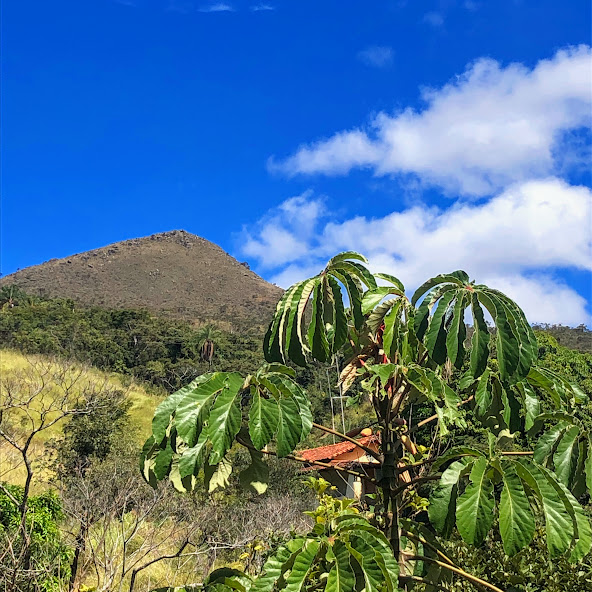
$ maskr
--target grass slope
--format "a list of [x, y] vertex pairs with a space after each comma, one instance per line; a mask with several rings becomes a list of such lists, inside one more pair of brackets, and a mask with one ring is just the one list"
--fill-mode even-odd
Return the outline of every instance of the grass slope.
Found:
[[[30, 421], [38, 422], [40, 411], [62, 392], [64, 386], [71, 388], [70, 400], [74, 400], [80, 394], [93, 388], [122, 390], [130, 403], [130, 427], [140, 447], [150, 433], [150, 427], [153, 413], [161, 398], [146, 391], [143, 387], [127, 377], [114, 373], [109, 373], [78, 364], [68, 363], [37, 355], [27, 355], [11, 350], [0, 350], [0, 408], [6, 406], [7, 388], [16, 389], [22, 394], [35, 391], [43, 384], [42, 391], [32, 399], [27, 408], [17, 412], [7, 412], [4, 418], [4, 422], [10, 422], [20, 438], [25, 434]], [[17, 452], [4, 441], [0, 439], [0, 479], [16, 484], [24, 483], [25, 472]], [[43, 458], [47, 445], [52, 439], [60, 438], [66, 419], [40, 432], [32, 442], [31, 449], [31, 456], [34, 462], [40, 462]], [[56, 411], [47, 416], [50, 420], [58, 416]], [[43, 487], [41, 483], [35, 482], [36, 488]]]

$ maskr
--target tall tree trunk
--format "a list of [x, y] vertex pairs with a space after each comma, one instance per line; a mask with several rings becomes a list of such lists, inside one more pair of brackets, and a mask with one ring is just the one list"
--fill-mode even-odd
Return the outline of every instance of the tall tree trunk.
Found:
[[71, 567], [71, 573], [68, 588], [68, 592], [74, 592], [77, 588], [77, 579], [79, 568], [81, 554], [85, 551], [86, 538], [88, 531], [88, 527], [86, 517], [82, 523], [75, 542], [75, 551]]

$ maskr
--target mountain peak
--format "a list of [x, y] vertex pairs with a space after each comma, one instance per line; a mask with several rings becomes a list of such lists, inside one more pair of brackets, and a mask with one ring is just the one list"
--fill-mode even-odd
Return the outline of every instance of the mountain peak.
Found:
[[104, 306], [112, 308], [145, 308], [154, 312], [205, 322], [215, 320], [236, 324], [246, 320], [263, 325], [268, 322], [282, 291], [250, 270], [247, 263], [240, 263], [216, 244], [184, 230], [173, 230], [144, 237], [130, 239], [60, 259], [55, 259], [16, 272], [0, 279], [0, 286], [15, 284], [29, 293], [41, 296], [70, 298], [87, 306]]

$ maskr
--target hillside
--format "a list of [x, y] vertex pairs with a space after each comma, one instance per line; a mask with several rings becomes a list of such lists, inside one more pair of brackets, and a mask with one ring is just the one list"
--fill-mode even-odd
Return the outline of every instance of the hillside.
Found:
[[[116, 373], [106, 372], [79, 364], [61, 361], [57, 358], [35, 355], [25, 355], [16, 351], [0, 349], [0, 407], [6, 406], [6, 389], [10, 385], [18, 385], [20, 392], [34, 394], [28, 406], [29, 417], [37, 424], [39, 410], [51, 404], [52, 399], [60, 394], [60, 385], [68, 384], [73, 399], [96, 388], [106, 391], [115, 390], [125, 393], [125, 398], [129, 403], [129, 423], [128, 430], [140, 447], [149, 434], [152, 415], [162, 397], [147, 392], [144, 386]], [[15, 450], [0, 438], [0, 481], [4, 478], [13, 483], [21, 484], [24, 480], [24, 469]], [[45, 446], [51, 439], [60, 437], [67, 419], [41, 431], [31, 444], [31, 458], [37, 461], [43, 460], [45, 452]], [[64, 369], [68, 369], [69, 374], [62, 384], [59, 378]], [[27, 422], [23, 422], [22, 429], [26, 429]]]
[[267, 323], [282, 292], [280, 288], [270, 284], [211, 242], [182, 230], [176, 230], [121, 242], [61, 259], [56, 259], [18, 271], [0, 279], [0, 287], [15, 284], [30, 294], [48, 297], [70, 298], [85, 305], [115, 308], [142, 308], [180, 318], [202, 321], [216, 320], [240, 324], [242, 321], [263, 326]]

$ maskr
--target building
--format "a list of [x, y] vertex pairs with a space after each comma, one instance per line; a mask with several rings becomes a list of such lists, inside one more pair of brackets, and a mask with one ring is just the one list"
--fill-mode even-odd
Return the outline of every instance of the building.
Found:
[[[365, 495], [375, 492], [375, 486], [371, 482], [338, 470], [340, 468], [346, 468], [366, 475], [371, 479], [375, 478], [375, 471], [379, 464], [377, 460], [369, 455], [360, 447], [349, 441], [343, 441], [334, 444], [298, 451], [298, 456], [307, 460], [309, 464], [304, 465], [303, 471], [318, 470], [320, 475], [337, 488], [338, 493], [343, 497], [360, 499]], [[380, 438], [378, 434], [373, 434], [370, 428], [362, 430], [358, 439], [359, 444], [379, 453]], [[335, 466], [335, 468], [328, 468], [315, 465], [315, 460]]]

